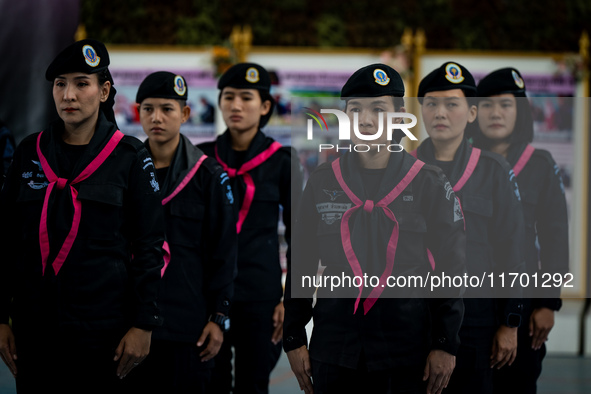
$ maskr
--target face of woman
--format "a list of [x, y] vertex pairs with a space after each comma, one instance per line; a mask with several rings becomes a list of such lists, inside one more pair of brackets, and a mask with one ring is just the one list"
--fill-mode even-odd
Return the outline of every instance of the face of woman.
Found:
[[58, 114], [67, 126], [72, 127], [78, 127], [86, 123], [94, 121], [98, 118], [98, 114], [100, 103], [106, 101], [109, 95], [110, 87], [110, 81], [101, 86], [98, 81], [98, 76], [94, 74], [79, 73], [70, 73], [57, 76], [54, 80], [53, 89], [53, 96]]
[[190, 109], [187, 105], [182, 108], [178, 100], [162, 98], [145, 98], [139, 107], [140, 121], [144, 131], [152, 143], [160, 144], [164, 145], [172, 141], [178, 141], [181, 124], [186, 122], [190, 115]]
[[517, 116], [517, 101], [513, 94], [507, 93], [481, 99], [478, 106], [478, 120], [479, 126], [485, 136], [494, 141], [504, 140], [512, 134], [515, 127]]
[[469, 106], [467, 99], [461, 89], [451, 89], [453, 90], [438, 91], [426, 93], [421, 107], [424, 124], [427, 132], [432, 140], [440, 142], [449, 142], [463, 138], [464, 132], [468, 122], [475, 121], [477, 110], [476, 106]]
[[225, 124], [232, 131], [241, 132], [250, 131], [254, 129], [258, 129], [260, 118], [269, 112], [271, 105], [269, 101], [262, 102], [260, 93], [255, 89], [240, 89], [229, 87], [225, 87], [222, 92], [220, 102], [220, 106]]
[[[348, 100], [346, 108], [346, 113], [350, 120], [351, 130], [351, 139], [354, 144], [367, 144], [371, 146], [373, 144], [388, 144], [387, 135], [387, 113], [396, 112], [403, 112], [404, 109], [395, 111], [393, 100], [391, 96], [382, 96], [380, 97], [356, 98]], [[355, 114], [359, 118], [357, 119], [359, 133], [364, 135], [373, 136], [380, 130], [382, 130], [381, 136], [374, 140], [368, 141], [358, 138], [353, 128], [355, 124]], [[380, 124], [380, 113], [382, 118]]]

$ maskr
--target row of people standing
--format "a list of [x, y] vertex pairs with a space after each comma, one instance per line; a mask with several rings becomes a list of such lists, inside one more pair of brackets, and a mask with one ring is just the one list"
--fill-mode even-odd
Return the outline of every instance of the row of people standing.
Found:
[[[349, 152], [336, 161], [319, 166], [309, 177], [302, 199], [294, 231], [292, 263], [288, 270], [284, 348], [302, 390], [317, 393], [334, 393], [352, 390], [399, 393], [535, 393], [548, 335], [561, 304], [558, 292], [542, 299], [514, 293], [512, 298], [498, 298], [491, 288], [487, 298], [471, 289], [450, 299], [386, 298], [389, 290], [362, 289], [351, 298], [330, 298], [320, 287], [313, 307], [311, 289], [296, 288], [303, 277], [315, 276], [319, 259], [327, 275], [404, 275], [430, 272], [451, 274], [466, 271], [470, 276], [493, 272], [531, 273], [544, 272], [565, 274], [568, 270], [568, 238], [565, 196], [557, 166], [548, 152], [532, 148], [533, 130], [529, 105], [517, 99], [525, 96], [525, 84], [518, 71], [511, 68], [494, 71], [477, 85], [468, 69], [450, 61], [427, 75], [418, 86], [423, 121], [429, 137], [413, 152], [390, 153], [375, 147], [366, 153]], [[384, 112], [403, 112], [404, 85], [398, 73], [387, 65], [375, 64], [360, 69], [350, 77], [340, 93], [351, 122], [357, 117], [359, 133], [373, 134], [388, 127], [378, 115]], [[465, 135], [468, 124], [478, 122], [472, 145]], [[312, 317], [314, 325], [310, 346], [304, 327]], [[394, 135], [392, 143], [398, 143], [403, 135]], [[352, 134], [352, 143], [359, 143], [357, 136]], [[318, 207], [332, 207], [332, 213]], [[375, 142], [389, 143], [383, 137]], [[336, 220], [326, 221], [327, 214]]]
[[215, 141], [196, 147], [179, 130], [190, 114], [187, 84], [182, 76], [166, 72], [151, 73], [142, 83], [137, 94], [141, 122], [148, 139], [143, 143], [118, 131], [112, 108], [116, 91], [108, 68], [110, 61], [105, 45], [95, 40], [81, 40], [64, 49], [47, 68], [46, 77], [53, 85], [53, 95], [59, 118], [44, 131], [30, 135], [18, 147], [0, 197], [1, 245], [6, 252], [1, 264], [0, 303], [0, 355], [15, 377], [18, 393], [38, 392], [40, 388], [68, 393], [89, 392], [228, 392], [232, 389], [231, 346], [235, 355], [234, 392], [268, 392], [269, 375], [280, 355], [283, 317], [281, 271], [277, 228], [281, 205], [286, 229], [285, 238], [290, 244], [291, 183], [299, 177], [299, 166], [291, 164], [294, 153], [260, 132], [273, 111], [269, 74], [257, 64], [236, 64], [219, 81], [219, 102], [228, 130]]
[[[279, 357], [283, 312], [277, 232], [279, 205], [283, 206], [286, 238], [290, 245], [291, 184], [298, 184], [298, 168], [292, 164], [293, 151], [280, 146], [261, 132], [273, 108], [268, 73], [256, 64], [239, 64], [221, 77], [219, 102], [228, 130], [214, 142], [195, 147], [178, 131], [188, 116], [186, 81], [180, 76], [165, 72], [151, 74], [141, 85], [137, 95], [142, 123], [148, 137], [144, 145], [118, 132], [111, 107], [115, 93], [105, 46], [87, 39], [63, 50], [47, 70], [60, 120], [24, 140], [17, 151], [1, 199], [3, 258], [0, 309], [0, 355], [16, 376], [18, 392], [36, 392], [40, 383], [66, 392], [126, 390], [137, 385], [149, 390], [231, 391], [231, 346], [235, 352], [235, 392], [266, 392], [270, 372]], [[546, 272], [566, 272], [568, 257], [565, 204], [560, 179], [549, 153], [528, 148], [532, 135], [520, 122], [507, 123], [501, 136], [498, 106], [509, 109], [507, 101], [526, 92], [517, 70], [502, 70], [482, 80], [478, 88], [467, 69], [448, 62], [421, 81], [420, 92], [423, 116], [429, 136], [414, 155], [371, 152], [366, 156], [348, 155], [319, 169], [309, 181], [303, 199], [295, 238], [311, 263], [319, 259], [351, 274], [362, 265], [373, 273], [391, 273], [401, 267], [475, 273], [494, 267], [513, 272], [537, 270], [536, 238]], [[503, 300], [462, 298], [393, 300], [367, 292], [351, 299], [319, 300], [313, 309], [310, 300], [288, 297], [284, 347], [301, 386], [320, 392], [367, 388], [370, 381], [376, 391], [409, 389], [421, 392], [487, 392], [505, 387], [508, 392], [534, 392], [544, 352], [543, 345], [561, 300]], [[358, 113], [367, 133], [376, 132], [375, 112], [402, 111], [404, 88], [399, 75], [386, 65], [371, 65], [356, 72], [342, 89], [349, 114]], [[397, 235], [398, 250], [375, 253], [388, 258], [370, 262], [344, 253], [341, 216], [335, 224], [323, 219], [317, 204], [346, 198], [365, 222]], [[466, 125], [476, 120], [476, 103], [480, 109], [480, 130], [471, 147], [464, 137]], [[524, 217], [511, 168], [501, 157], [475, 147], [505, 153], [522, 187]], [[309, 357], [304, 326], [314, 314], [313, 340]], [[290, 273], [311, 265], [299, 260], [290, 265]], [[515, 119], [522, 119], [525, 110], [514, 100]], [[474, 103], [476, 94], [493, 98]], [[487, 107], [494, 122], [487, 128]], [[489, 367], [502, 367], [495, 375]]]

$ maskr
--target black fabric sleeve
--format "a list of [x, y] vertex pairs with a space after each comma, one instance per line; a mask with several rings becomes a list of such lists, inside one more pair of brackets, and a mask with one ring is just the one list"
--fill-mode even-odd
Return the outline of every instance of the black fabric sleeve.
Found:
[[289, 165], [284, 165], [281, 176], [280, 195], [280, 203], [283, 209], [282, 220], [285, 226], [285, 232], [284, 236], [287, 244], [286, 259], [289, 265], [291, 258], [291, 246], [292, 218], [295, 217], [297, 208], [301, 197], [303, 184], [303, 177], [302, 170], [296, 150], [293, 148], [282, 148], [289, 152]]
[[[506, 274], [513, 273], [520, 274], [525, 272], [524, 248], [525, 242], [525, 226], [519, 191], [514, 173], [505, 162], [493, 162], [496, 166], [494, 173], [495, 186], [493, 190], [493, 220], [490, 232], [495, 274], [497, 277], [502, 271]], [[523, 305], [522, 299], [524, 290], [519, 286], [508, 287], [503, 288], [503, 297], [497, 295], [497, 311], [500, 324], [511, 326], [515, 326], [515, 314], [522, 319]]]
[[286, 283], [286, 288], [284, 300], [285, 314], [283, 326], [283, 347], [286, 352], [296, 349], [302, 346], [307, 346], [307, 336], [305, 328], [312, 317], [313, 294], [314, 290], [300, 287], [301, 279], [304, 275], [315, 276], [318, 270], [319, 255], [316, 236], [317, 218], [314, 200], [314, 195], [311, 178], [308, 182], [301, 198], [294, 226], [292, 252], [288, 265]]
[[[439, 171], [430, 178], [431, 182], [425, 182], [422, 186], [421, 190], [424, 213], [427, 223], [427, 245], [432, 254], [435, 261], [434, 274], [444, 274], [450, 276], [462, 276], [466, 271], [466, 237], [464, 229], [464, 219], [457, 198], [448, 181], [442, 173]], [[453, 288], [442, 291], [441, 295], [428, 299], [432, 321], [432, 348], [445, 351], [455, 356], [460, 345], [459, 332], [464, 312], [464, 306], [462, 297], [464, 288]]]
[[22, 153], [22, 149], [17, 149], [14, 156], [12, 164], [9, 168], [3, 187], [0, 193], [0, 249], [3, 255], [0, 261], [0, 324], [9, 324], [10, 305], [12, 300], [15, 268], [17, 261], [17, 246], [18, 244], [14, 227], [17, 220], [15, 205], [18, 194], [19, 182], [18, 176], [21, 172], [19, 169]]
[[[568, 220], [564, 186], [559, 172], [559, 168], [549, 156], [549, 167], [536, 210], [536, 227], [540, 248], [541, 274], [566, 274], [569, 270]], [[561, 306], [560, 298], [560, 288], [552, 288], [544, 291], [545, 298], [537, 298], [533, 300], [534, 307], [545, 307], [555, 310], [559, 310]], [[551, 289], [551, 293], [546, 291]]]
[[154, 166], [146, 164], [152, 160], [144, 146], [138, 148], [137, 157], [130, 174], [128, 188], [124, 203], [126, 225], [128, 239], [131, 245], [133, 257], [128, 265], [128, 273], [130, 280], [132, 303], [135, 307], [134, 316], [132, 316], [132, 324], [137, 327], [145, 329], [151, 329], [161, 325], [162, 321], [157, 304], [157, 299], [161, 276], [161, 270], [164, 264], [162, 247], [165, 237], [165, 224], [164, 213], [161, 203], [161, 197], [150, 183], [155, 180]]
[[208, 176], [208, 180], [203, 187], [204, 195], [207, 199], [205, 203], [205, 213], [206, 217], [205, 224], [208, 231], [204, 231], [204, 239], [202, 243], [204, 249], [204, 261], [208, 278], [204, 283], [207, 287], [206, 293], [208, 313], [213, 314], [217, 313], [228, 315], [233, 295], [233, 282], [237, 272], [237, 246], [236, 219], [232, 204], [232, 191], [229, 178], [226, 173], [219, 165], [215, 164], [217, 168], [214, 173]]

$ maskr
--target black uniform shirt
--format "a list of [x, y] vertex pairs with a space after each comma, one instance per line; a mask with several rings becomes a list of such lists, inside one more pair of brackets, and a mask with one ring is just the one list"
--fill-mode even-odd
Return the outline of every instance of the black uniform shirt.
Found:
[[[73, 329], [99, 333], [103, 330], [124, 330], [132, 326], [150, 329], [162, 324], [156, 302], [162, 264], [162, 244], [164, 240], [164, 218], [156, 190], [158, 186], [149, 154], [138, 139], [126, 136], [118, 143], [113, 151], [91, 176], [73, 186], [81, 205], [80, 225], [72, 247], [57, 276], [52, 280], [50, 272], [42, 273], [39, 231], [42, 208], [49, 181], [42, 169], [36, 149], [38, 133], [24, 139], [17, 149], [5, 186], [0, 196], [0, 247], [5, 253], [0, 265], [0, 322], [7, 323], [10, 314], [13, 320], [15, 334], [28, 331], [33, 335], [50, 326], [59, 330]], [[49, 266], [64, 242], [65, 236], [71, 227], [74, 210], [68, 184], [58, 193], [51, 193], [48, 204], [48, 226], [50, 246]], [[79, 174], [104, 148], [117, 129], [100, 113], [94, 135], [78, 161], [71, 168], [70, 180]], [[40, 147], [51, 168], [58, 176], [62, 176], [58, 163], [63, 125], [61, 120], [51, 124], [41, 137]], [[64, 215], [55, 215], [56, 211], [64, 212]]]
[[[569, 271], [568, 219], [563, 181], [560, 175], [559, 168], [548, 151], [535, 149], [530, 158], [517, 176], [517, 181], [521, 195], [525, 220], [525, 258], [527, 272], [531, 274], [536, 273], [563, 274]], [[562, 306], [559, 298], [559, 288], [541, 288], [544, 292], [532, 301], [535, 308], [544, 306], [557, 311]], [[514, 168], [528, 144], [520, 144], [510, 147], [507, 158], [510, 166]], [[555, 297], [551, 293], [547, 290], [553, 290]]]
[[[426, 298], [415, 297], [421, 290], [411, 286], [405, 289], [387, 288], [365, 315], [363, 297], [357, 313], [353, 314], [358, 290], [350, 286], [341, 286], [338, 296], [326, 287], [318, 288], [317, 302], [312, 309], [313, 287], [301, 286], [302, 278], [316, 275], [319, 260], [325, 268], [322, 276], [354, 276], [343, 247], [341, 225], [343, 216], [354, 204], [338, 183], [330, 163], [324, 163], [311, 174], [303, 194], [294, 232], [293, 253], [286, 284], [284, 334], [284, 350], [289, 351], [307, 344], [306, 325], [313, 316], [314, 327], [310, 347], [311, 359], [355, 369], [363, 353], [369, 370], [383, 370], [402, 365], [423, 365], [430, 349], [442, 349], [454, 355], [460, 345], [458, 335], [463, 313], [463, 304], [460, 298]], [[427, 250], [428, 248], [439, 262], [437, 272], [445, 271], [447, 275], [464, 275], [465, 239], [463, 219], [454, 215], [455, 195], [445, 190], [446, 179], [438, 168], [425, 164], [415, 177], [387, 207], [394, 213], [399, 226], [399, 234], [393, 268], [392, 276], [421, 275], [431, 270]], [[374, 268], [364, 262], [359, 242], [370, 241], [362, 230], [366, 228], [377, 236], [392, 233], [393, 225], [378, 208], [367, 214], [359, 208], [351, 217], [350, 227], [353, 234], [359, 229], [358, 235], [351, 235], [353, 247], [365, 272]], [[409, 171], [416, 160], [404, 152], [392, 154], [377, 193], [376, 202], [390, 193]], [[355, 154], [347, 154], [340, 159], [341, 174], [349, 188], [362, 200], [369, 199]], [[387, 243], [380, 240], [378, 248], [382, 251]], [[355, 224], [367, 219], [368, 227]], [[384, 269], [383, 259], [381, 266], [380, 274]]]
[[[204, 155], [202, 151], [191, 144], [189, 139], [182, 135], [166, 177], [161, 180], [161, 198], [165, 200], [164, 209], [166, 220], [166, 236], [170, 249], [170, 261], [163, 276], [159, 300], [164, 321], [162, 326], [153, 331], [153, 338], [182, 342], [196, 342], [208, 320], [209, 316], [218, 312], [227, 315], [229, 311], [233, 288], [232, 283], [235, 274], [237, 249], [235, 219], [231, 200], [233, 199], [228, 176], [214, 159], [207, 157], [201, 163], [198, 169], [191, 178], [190, 173], [196, 164]], [[183, 182], [187, 182], [182, 189], [177, 189]], [[178, 190], [173, 198], [167, 199]], [[149, 148], [148, 139], [145, 143]]]
[[[279, 302], [283, 294], [281, 278], [282, 274], [279, 258], [279, 245], [278, 228], [280, 205], [283, 210], [283, 222], [285, 226], [285, 238], [288, 245], [287, 258], [289, 259], [289, 248], [291, 241], [292, 192], [296, 200], [302, 186], [295, 187], [292, 191], [292, 185], [302, 185], [301, 173], [295, 150], [288, 147], [282, 147], [264, 162], [249, 172], [256, 188], [253, 200], [238, 237], [238, 273], [234, 285], [234, 301], [259, 301], [266, 300]], [[231, 147], [231, 132], [228, 130], [214, 141], [198, 145], [209, 156], [215, 158], [216, 145], [220, 159], [231, 168], [239, 169], [241, 165], [267, 149], [275, 141], [259, 130], [245, 153], [234, 151]], [[237, 218], [246, 192], [246, 184], [242, 176], [229, 178], [236, 201], [234, 207]]]
[[[471, 176], [457, 194], [465, 217], [467, 238], [466, 263], [468, 274], [477, 276], [504, 273], [523, 273], [525, 268], [523, 251], [524, 239], [523, 213], [516, 183], [511, 171], [503, 157], [494, 153], [482, 151], [478, 162]], [[463, 324], [467, 326], [494, 326], [507, 323], [510, 314], [521, 314], [522, 310], [521, 293], [519, 288], [513, 288], [512, 300], [493, 299], [494, 295], [502, 298], [503, 294], [497, 294], [493, 283], [493, 288], [485, 286], [481, 288], [468, 288], [464, 300], [466, 310]], [[452, 171], [446, 174], [453, 187], [465, 172], [473, 149], [467, 140], [463, 140], [454, 157]], [[427, 163], [436, 164], [433, 142], [428, 138], [417, 148], [417, 157]], [[484, 298], [487, 290], [491, 298]]]

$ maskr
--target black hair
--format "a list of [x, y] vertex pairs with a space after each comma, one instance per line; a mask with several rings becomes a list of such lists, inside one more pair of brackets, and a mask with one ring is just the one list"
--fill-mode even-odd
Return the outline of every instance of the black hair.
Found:
[[99, 85], [103, 86], [108, 80], [111, 84], [109, 95], [106, 101], [100, 104], [100, 109], [104, 114], [109, 121], [117, 126], [115, 118], [113, 109], [115, 102], [114, 98], [117, 92], [113, 85], [114, 85], [113, 79], [111, 74], [107, 68], [98, 72], [97, 74]]
[[[531, 107], [527, 98], [520, 97], [516, 97], [517, 114], [514, 128], [510, 136], [508, 136], [506, 140], [510, 145], [526, 143], [532, 142], [534, 134]], [[475, 125], [471, 130], [473, 141], [473, 145], [482, 149], [489, 150], [493, 144], [493, 140], [485, 137], [476, 120]]]

